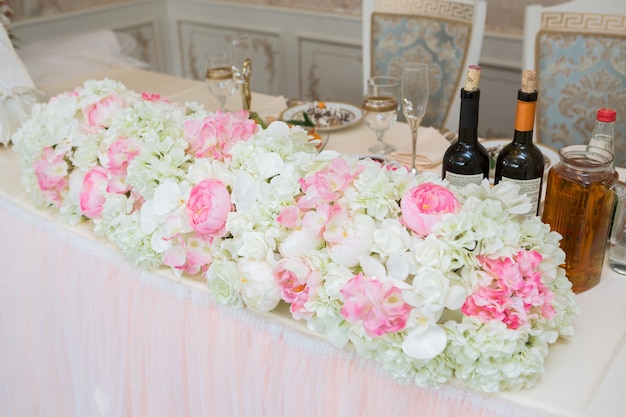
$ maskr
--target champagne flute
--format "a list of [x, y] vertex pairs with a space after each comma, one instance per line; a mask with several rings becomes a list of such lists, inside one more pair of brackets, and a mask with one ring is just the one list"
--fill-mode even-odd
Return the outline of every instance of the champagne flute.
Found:
[[368, 149], [371, 153], [384, 156], [396, 150], [394, 146], [384, 142], [384, 133], [396, 122], [399, 106], [400, 82], [398, 78], [390, 76], [376, 76], [368, 79], [367, 84], [367, 92], [364, 97], [361, 106], [364, 112], [363, 118], [367, 126], [375, 132], [377, 138], [378, 144]]
[[237, 87], [234, 78], [234, 72], [229, 60], [227, 52], [219, 52], [207, 57], [207, 68], [205, 76], [205, 81], [210, 93], [218, 99], [220, 110], [224, 110], [227, 98], [235, 92]]
[[252, 51], [252, 40], [250, 36], [241, 35], [231, 41], [230, 50], [232, 63], [232, 67], [234, 72], [234, 78], [237, 83], [241, 85], [244, 81], [243, 69], [244, 63], [246, 59], [251, 59]]
[[414, 175], [418, 173], [415, 163], [416, 155], [416, 147], [418, 130], [427, 108], [429, 96], [429, 82], [428, 67], [426, 64], [413, 62], [403, 64], [401, 90], [403, 113], [411, 129], [412, 139], [412, 166], [410, 170]]

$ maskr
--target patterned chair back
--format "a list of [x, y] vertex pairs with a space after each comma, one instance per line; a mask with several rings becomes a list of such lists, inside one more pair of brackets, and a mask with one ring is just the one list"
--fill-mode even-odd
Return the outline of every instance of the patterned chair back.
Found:
[[486, 4], [484, 0], [364, 0], [363, 5], [363, 15], [364, 81], [375, 75], [391, 75], [400, 77], [403, 63], [409, 61], [423, 62], [429, 65], [430, 91], [428, 108], [422, 125], [457, 131], [459, 118], [460, 89], [465, 81], [468, 65], [478, 64], [481, 50], [486, 12]]
[[[537, 107], [535, 133], [535, 140], [557, 150], [571, 144], [584, 144], [589, 141], [594, 124], [597, 109], [601, 107], [611, 107], [616, 109], [617, 115], [615, 126], [615, 161], [617, 165], [626, 166], [626, 2], [579, 0], [550, 8], [530, 6], [526, 9], [524, 47], [524, 59], [526, 68], [536, 68], [538, 75], [538, 90], [540, 94]], [[603, 3], [610, 4], [610, 12], [602, 12]]]

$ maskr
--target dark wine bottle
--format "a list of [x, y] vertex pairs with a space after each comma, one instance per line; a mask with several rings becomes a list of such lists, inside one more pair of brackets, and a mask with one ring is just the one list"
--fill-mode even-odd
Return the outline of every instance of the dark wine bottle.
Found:
[[489, 176], [489, 155], [486, 149], [478, 140], [477, 132], [479, 111], [480, 91], [478, 87], [481, 70], [480, 66], [471, 65], [468, 70], [466, 83], [460, 94], [461, 98], [458, 139], [448, 147], [443, 158], [442, 175], [451, 185], [461, 188], [470, 183], [479, 184]]
[[522, 76], [522, 83], [517, 95], [517, 106], [513, 140], [500, 151], [497, 158], [495, 171], [494, 184], [504, 181], [511, 181], [517, 183], [520, 188], [520, 193], [526, 194], [531, 200], [532, 208], [528, 213], [538, 214], [539, 205], [541, 194], [545, 162], [544, 156], [541, 151], [533, 142], [533, 137], [535, 113], [538, 94], [536, 87], [536, 72], [532, 70], [524, 70]]

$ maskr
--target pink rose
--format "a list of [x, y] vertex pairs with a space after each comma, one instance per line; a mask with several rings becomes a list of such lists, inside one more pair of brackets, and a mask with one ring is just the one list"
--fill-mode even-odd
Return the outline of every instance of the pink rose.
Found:
[[213, 259], [211, 253], [211, 244], [212, 240], [211, 236], [194, 234], [195, 235], [185, 238], [181, 236], [176, 236], [173, 240], [173, 245], [163, 253], [163, 260], [164, 264], [176, 269], [183, 271], [188, 274], [194, 275], [200, 272], [206, 272]]
[[45, 147], [43, 157], [34, 163], [34, 169], [37, 179], [39, 187], [42, 191], [55, 191], [59, 192], [67, 186], [68, 165], [64, 158], [64, 155], [59, 155], [55, 153], [54, 149], [50, 147]]
[[554, 295], [542, 281], [539, 267], [542, 257], [538, 252], [521, 250], [512, 258], [502, 258], [494, 259], [481, 256], [478, 259], [484, 271], [490, 274], [493, 278], [488, 286], [481, 286], [467, 298], [462, 308], [464, 315], [476, 317], [484, 322], [495, 320], [506, 324], [508, 328], [515, 329], [525, 325], [533, 318], [541, 317], [552, 319], [556, 313], [552, 304]]
[[110, 126], [113, 118], [118, 111], [125, 107], [124, 100], [119, 96], [114, 94], [104, 97], [99, 101], [83, 108], [83, 114], [86, 120], [86, 130], [91, 131]]
[[218, 110], [217, 112], [204, 118], [203, 120], [193, 119], [189, 120], [184, 123], [184, 135], [191, 145], [191, 153], [197, 157], [208, 157], [222, 161], [231, 157], [229, 152], [234, 143], [241, 141], [247, 141], [256, 131], [256, 124], [254, 120], [249, 119], [249, 115], [247, 111], [242, 110], [234, 113], [225, 113]]
[[228, 213], [232, 211], [232, 204], [230, 200], [230, 195], [227, 188], [221, 181], [213, 179], [204, 179], [191, 190], [189, 199], [186, 206], [186, 210], [188, 218], [193, 229], [199, 233], [204, 234], [208, 234], [214, 237], [219, 237], [225, 235], [225, 226]]
[[128, 164], [139, 154], [142, 145], [137, 139], [120, 136], [107, 148], [108, 160], [107, 167], [110, 173], [117, 175], [126, 175]]
[[361, 272], [348, 281], [340, 291], [345, 300], [340, 312], [348, 321], [353, 323], [361, 321], [366, 334], [372, 338], [380, 336], [390, 332], [398, 332], [405, 328], [411, 308], [402, 298], [400, 289], [394, 286], [389, 282], [384, 283], [374, 278], [365, 278]]
[[300, 186], [305, 195], [300, 198], [297, 205], [302, 209], [313, 208], [322, 203], [330, 203], [335, 201], [341, 193], [351, 185], [353, 181], [364, 169], [363, 165], [358, 165], [356, 170], [352, 171], [350, 167], [343, 158], [339, 157], [332, 160], [330, 164], [325, 168], [316, 172], [308, 177], [300, 179]]
[[301, 213], [299, 209], [295, 206], [289, 206], [282, 209], [280, 213], [277, 217], [277, 222], [283, 226], [290, 229], [295, 229], [300, 224], [301, 218]]
[[84, 215], [90, 218], [96, 218], [100, 217], [106, 199], [105, 194], [106, 185], [108, 178], [105, 170], [101, 167], [97, 167], [88, 171], [83, 179], [83, 183], [79, 198], [80, 198], [80, 209]]
[[130, 187], [126, 182], [127, 170], [129, 164], [140, 152], [141, 143], [138, 140], [121, 136], [116, 139], [107, 149], [108, 159], [107, 167], [110, 178], [107, 188], [107, 192], [114, 193], [124, 193], [128, 191]]
[[451, 213], [455, 212], [459, 209], [460, 205], [453, 193], [445, 187], [431, 183], [424, 183], [412, 188], [401, 198], [402, 223], [420, 236], [427, 236], [431, 232], [434, 225], [439, 222], [442, 216], [446, 213]]

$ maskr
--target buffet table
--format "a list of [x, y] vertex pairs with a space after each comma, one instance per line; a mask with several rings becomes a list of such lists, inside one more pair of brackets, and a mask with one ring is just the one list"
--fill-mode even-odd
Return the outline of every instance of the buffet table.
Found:
[[[87, 223], [69, 227], [57, 221], [53, 211], [35, 209], [22, 188], [16, 154], [8, 147], [0, 149], [0, 229], [3, 233], [0, 250], [0, 414], [4, 416], [332, 416], [604, 416], [624, 416], [626, 404], [626, 278], [605, 267], [600, 285], [576, 297], [581, 309], [574, 337], [552, 345], [546, 363], [546, 372], [533, 390], [489, 395], [450, 384], [438, 389], [399, 384], [372, 362], [362, 359], [350, 350], [339, 350], [279, 309], [266, 315], [214, 304], [200, 279], [176, 278], [169, 269], [140, 270], [125, 260], [115, 247], [96, 237]], [[114, 69], [88, 77], [117, 79], [138, 92], [157, 92], [173, 101], [197, 101], [213, 109], [217, 102], [209, 95], [203, 83], [134, 69]], [[376, 139], [362, 123], [331, 134], [327, 148], [365, 155]], [[277, 116], [286, 103], [284, 98], [253, 94], [253, 106], [262, 116]], [[408, 151], [410, 134], [405, 124], [397, 123], [387, 134], [389, 141]], [[446, 146], [424, 133], [417, 148], [430, 149]], [[72, 84], [45, 91], [51, 95], [79, 85], [84, 80]], [[234, 110], [240, 97], [232, 97], [227, 106]]]

